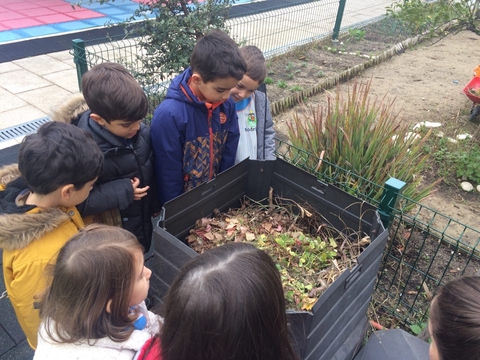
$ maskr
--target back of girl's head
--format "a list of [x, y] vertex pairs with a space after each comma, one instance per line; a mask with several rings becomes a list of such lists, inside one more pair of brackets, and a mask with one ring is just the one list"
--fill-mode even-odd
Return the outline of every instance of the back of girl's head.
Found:
[[463, 277], [448, 283], [442, 287], [432, 302], [430, 309], [430, 333], [433, 339], [439, 354], [439, 360], [476, 360], [480, 359], [480, 277]]
[[[73, 236], [58, 253], [56, 263], [51, 270], [53, 278], [42, 299], [40, 310], [40, 316], [46, 320], [46, 332], [54, 341], [71, 343], [80, 340], [93, 340], [108, 336], [115, 341], [122, 341], [127, 339], [134, 329], [130, 326], [136, 319], [132, 319], [129, 313], [129, 299], [132, 288], [132, 278], [135, 271], [135, 252], [142, 252], [142, 248], [133, 234], [120, 228], [103, 225], [91, 225]], [[107, 304], [111, 299], [110, 314], [106, 310]]]
[[247, 243], [232, 243], [208, 251], [192, 260], [184, 266], [172, 285], [166, 298], [165, 309], [165, 321], [160, 335], [163, 359], [185, 360], [190, 359], [206, 360], [227, 359], [235, 360], [254, 359], [294, 359], [295, 355], [289, 342], [283, 290], [279, 274], [272, 260], [266, 253]]

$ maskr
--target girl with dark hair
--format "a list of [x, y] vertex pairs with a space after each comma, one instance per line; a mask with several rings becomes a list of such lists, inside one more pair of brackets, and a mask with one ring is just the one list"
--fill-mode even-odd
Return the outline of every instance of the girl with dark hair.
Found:
[[147, 295], [151, 270], [144, 266], [143, 248], [132, 233], [120, 228], [103, 225], [91, 225], [73, 236], [60, 251], [52, 271], [53, 278], [50, 285], [45, 292], [40, 305], [40, 315], [43, 320], [38, 337], [38, 346], [35, 353], [34, 360], [51, 359], [82, 359], [89, 360], [120, 359], [131, 360], [146, 341], [159, 331], [160, 318], [147, 310], [144, 301]]
[[139, 354], [138, 359], [187, 360], [195, 359], [200, 360], [292, 360], [297, 358], [289, 341], [283, 289], [279, 273], [273, 261], [266, 253], [247, 243], [229, 243], [206, 252], [191, 260], [183, 267], [173, 283], [166, 297], [164, 323], [160, 333], [146, 344]]
[[430, 347], [430, 360], [480, 360], [480, 277], [464, 277], [452, 281], [443, 286], [432, 302], [430, 309], [429, 329], [432, 340]]

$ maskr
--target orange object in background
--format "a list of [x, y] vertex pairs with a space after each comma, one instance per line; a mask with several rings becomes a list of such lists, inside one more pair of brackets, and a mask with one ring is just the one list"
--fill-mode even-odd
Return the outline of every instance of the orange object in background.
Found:
[[480, 65], [478, 66], [474, 69], [475, 78], [476, 77], [480, 77]]

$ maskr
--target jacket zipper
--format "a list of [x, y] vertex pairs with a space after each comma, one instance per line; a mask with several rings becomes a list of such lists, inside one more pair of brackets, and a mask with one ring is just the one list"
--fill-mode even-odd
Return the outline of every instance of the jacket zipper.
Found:
[[209, 169], [209, 179], [210, 181], [213, 177], [213, 163], [214, 159], [213, 148], [213, 132], [211, 124], [212, 112], [213, 112], [211, 108], [209, 106], [208, 111], [208, 116], [209, 136], [209, 140], [210, 138], [209, 145], [210, 154]]

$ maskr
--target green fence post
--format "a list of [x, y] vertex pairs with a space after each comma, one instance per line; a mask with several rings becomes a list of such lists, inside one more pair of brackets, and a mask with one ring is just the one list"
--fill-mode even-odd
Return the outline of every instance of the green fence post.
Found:
[[72, 39], [72, 43], [74, 58], [74, 63], [76, 64], [77, 76], [77, 80], [80, 92], [81, 90], [81, 79], [84, 73], [88, 71], [87, 61], [86, 57], [85, 44], [82, 39]]
[[345, 7], [346, 3], [346, 0], [340, 0], [336, 18], [335, 26], [334, 26], [332, 38], [333, 41], [337, 41], [338, 39], [341, 25]]
[[398, 195], [400, 194], [406, 183], [402, 181], [395, 178], [390, 178], [385, 184], [381, 202], [378, 209], [383, 225], [387, 228], [390, 224], [393, 217], [393, 211], [396, 205]]

